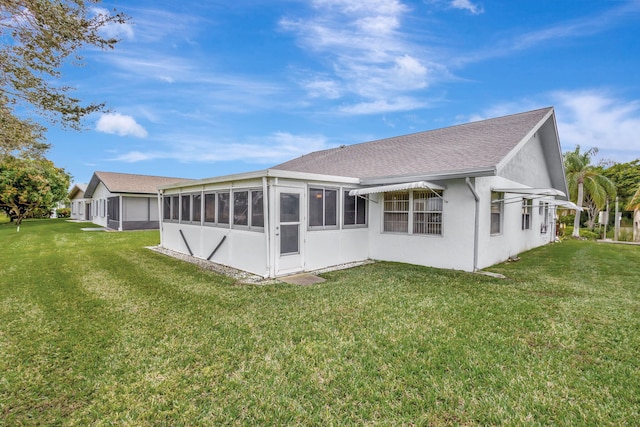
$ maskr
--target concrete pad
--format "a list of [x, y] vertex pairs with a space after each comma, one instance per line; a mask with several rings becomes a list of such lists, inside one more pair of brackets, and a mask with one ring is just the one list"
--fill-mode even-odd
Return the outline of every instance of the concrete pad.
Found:
[[82, 231], [106, 231], [106, 228], [102, 228], [93, 227], [89, 228], [81, 228]]
[[326, 280], [320, 277], [307, 273], [301, 273], [303, 274], [298, 274], [279, 278], [280, 281], [290, 284], [299, 285], [311, 285], [319, 283], [325, 282]]

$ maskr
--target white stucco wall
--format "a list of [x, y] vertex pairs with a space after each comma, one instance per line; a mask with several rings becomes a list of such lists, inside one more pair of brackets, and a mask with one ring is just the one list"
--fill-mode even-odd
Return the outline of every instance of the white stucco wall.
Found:
[[108, 198], [114, 196], [107, 189], [101, 181], [96, 187], [93, 193], [93, 196], [91, 200], [92, 205], [91, 212], [91, 216], [90, 220], [95, 224], [100, 226], [107, 227], [107, 211], [106, 206]]
[[[479, 235], [478, 268], [482, 269], [508, 259], [530, 249], [546, 244], [554, 239], [552, 223], [552, 219], [549, 219], [549, 227], [546, 233], [541, 233], [541, 225], [545, 216], [539, 213], [540, 202], [549, 201], [553, 198], [547, 197], [533, 199], [533, 206], [531, 214], [531, 227], [527, 230], [522, 230], [522, 195], [506, 193], [505, 198], [504, 211], [502, 217], [502, 233], [492, 236], [490, 232], [491, 216], [491, 188], [510, 188], [519, 186], [519, 183], [500, 177], [485, 177], [476, 179], [476, 190], [480, 197]], [[549, 215], [554, 211], [549, 208]]]
[[75, 198], [70, 201], [71, 207], [71, 214], [70, 218], [77, 220], [85, 220], [86, 207], [86, 203], [91, 203], [91, 199], [79, 198]]
[[446, 189], [442, 195], [446, 201], [443, 205], [443, 231], [442, 236], [427, 235], [412, 235], [397, 233], [384, 233], [382, 224], [383, 212], [383, 195], [379, 194], [376, 199], [379, 203], [371, 203], [371, 221], [369, 233], [370, 241], [370, 258], [381, 260], [403, 262], [434, 267], [469, 271], [473, 270], [474, 201], [472, 194], [463, 180], [454, 180], [444, 183]]

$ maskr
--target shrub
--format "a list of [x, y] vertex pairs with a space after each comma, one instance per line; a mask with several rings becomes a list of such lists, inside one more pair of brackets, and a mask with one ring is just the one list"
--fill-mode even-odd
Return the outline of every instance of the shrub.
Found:
[[[600, 237], [599, 234], [591, 230], [580, 228], [580, 237], [584, 239], [592, 240], [596, 240]], [[567, 227], [560, 228], [559, 235], [562, 238], [570, 238], [573, 233], [573, 226], [565, 226]]]
[[59, 208], [56, 210], [56, 214], [58, 218], [69, 218], [71, 213], [70, 208]]

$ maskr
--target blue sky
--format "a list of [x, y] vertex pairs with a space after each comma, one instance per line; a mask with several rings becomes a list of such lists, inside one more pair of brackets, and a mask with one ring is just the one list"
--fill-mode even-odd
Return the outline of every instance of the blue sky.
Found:
[[65, 131], [51, 127], [47, 138], [53, 146], [49, 158], [72, 174], [75, 182], [87, 182], [95, 170], [195, 178], [201, 178], [262, 169], [312, 151], [427, 130], [554, 105], [563, 149], [599, 147], [601, 158], [624, 163], [640, 157], [640, 1], [565, 0], [559, 1], [392, 0], [172, 1], [141, 1], [103, 2], [100, 7], [122, 11], [131, 16], [131, 24], [104, 30], [123, 39], [112, 52], [84, 51], [84, 67], [66, 67], [63, 82], [77, 87], [76, 95], [86, 101], [106, 102], [111, 111], [90, 117], [84, 132]]

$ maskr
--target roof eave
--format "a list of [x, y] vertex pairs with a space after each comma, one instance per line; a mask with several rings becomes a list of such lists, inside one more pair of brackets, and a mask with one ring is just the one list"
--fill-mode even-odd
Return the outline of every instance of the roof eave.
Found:
[[257, 171], [207, 178], [199, 180], [180, 182], [169, 185], [164, 185], [157, 188], [160, 191], [179, 188], [201, 186], [228, 182], [239, 181], [261, 178], [274, 178], [293, 179], [311, 181], [317, 181], [334, 182], [350, 184], [360, 184], [360, 178], [320, 174], [274, 169], [266, 169]]
[[497, 173], [496, 167], [485, 167], [481, 168], [477, 168], [444, 172], [428, 174], [397, 175], [365, 178], [361, 178], [361, 185], [378, 185], [402, 183], [417, 181], [437, 181], [466, 178], [477, 177], [495, 176]]

